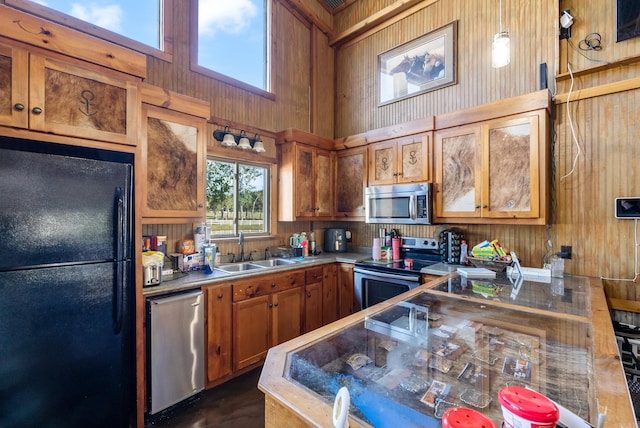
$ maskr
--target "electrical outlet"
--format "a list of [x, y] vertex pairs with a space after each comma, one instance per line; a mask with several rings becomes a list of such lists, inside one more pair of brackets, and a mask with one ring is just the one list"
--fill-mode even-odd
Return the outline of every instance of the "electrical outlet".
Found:
[[569, 39], [571, 36], [571, 28], [573, 24], [574, 20], [573, 16], [571, 16], [569, 9], [563, 11], [560, 17], [560, 33], [559, 40], [565, 39]]
[[560, 257], [566, 259], [571, 259], [572, 257], [572, 247], [570, 246], [561, 246], [561, 250], [559, 254]]

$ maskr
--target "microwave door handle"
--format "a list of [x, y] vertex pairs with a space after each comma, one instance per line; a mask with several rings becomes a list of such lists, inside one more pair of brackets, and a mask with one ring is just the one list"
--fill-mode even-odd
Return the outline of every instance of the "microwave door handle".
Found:
[[409, 210], [410, 216], [412, 220], [416, 220], [417, 214], [417, 202], [416, 195], [411, 195], [410, 198], [410, 205]]

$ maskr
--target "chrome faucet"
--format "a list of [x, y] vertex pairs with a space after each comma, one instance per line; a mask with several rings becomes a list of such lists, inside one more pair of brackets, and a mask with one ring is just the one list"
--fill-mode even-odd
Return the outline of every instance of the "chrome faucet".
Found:
[[239, 238], [238, 243], [241, 247], [240, 258], [239, 256], [239, 261], [242, 262], [244, 261], [244, 232], [239, 232]]

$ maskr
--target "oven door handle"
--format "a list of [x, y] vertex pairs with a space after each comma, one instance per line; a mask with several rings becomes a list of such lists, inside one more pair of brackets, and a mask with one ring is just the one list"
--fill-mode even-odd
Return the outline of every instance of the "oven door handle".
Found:
[[420, 274], [410, 276], [404, 275], [400, 275], [389, 273], [382, 272], [372, 271], [365, 269], [358, 268], [354, 268], [354, 272], [370, 276], [375, 276], [376, 278], [380, 278], [400, 280], [415, 282], [420, 282], [421, 278]]

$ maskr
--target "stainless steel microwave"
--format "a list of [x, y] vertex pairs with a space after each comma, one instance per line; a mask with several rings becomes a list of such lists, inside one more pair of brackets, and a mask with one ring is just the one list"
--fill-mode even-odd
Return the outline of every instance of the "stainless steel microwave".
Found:
[[366, 223], [417, 224], [431, 224], [431, 183], [412, 183], [410, 184], [404, 184], [367, 187], [365, 193], [365, 201]]

